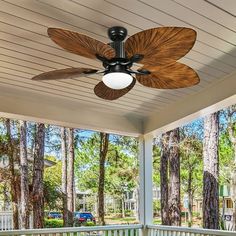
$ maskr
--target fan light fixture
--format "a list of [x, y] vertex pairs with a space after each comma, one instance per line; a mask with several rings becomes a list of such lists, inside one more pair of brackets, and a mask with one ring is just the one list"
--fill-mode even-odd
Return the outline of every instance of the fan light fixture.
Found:
[[133, 78], [130, 74], [122, 72], [112, 72], [104, 75], [102, 79], [105, 85], [110, 88], [115, 89], [122, 89], [127, 87], [132, 83], [133, 79]]
[[[36, 81], [49, 80], [69, 79], [97, 74], [104, 76], [94, 88], [94, 93], [100, 98], [108, 100], [113, 100], [118, 99], [130, 91], [135, 85], [137, 81], [144, 86], [151, 88], [162, 89], [171, 89], [184, 88], [198, 84], [200, 80], [196, 72], [191, 68], [177, 61], [191, 50], [196, 40], [196, 33], [193, 29], [182, 27], [161, 27], [149, 29], [136, 33], [126, 39], [127, 35], [127, 29], [121, 26], [115, 26], [108, 29], [109, 42], [105, 43], [80, 33], [58, 28], [47, 28], [48, 36], [58, 45], [67, 51], [86, 58], [99, 60], [103, 68], [100, 72], [96, 69], [80, 67], [71, 67], [42, 73], [31, 78]], [[135, 70], [132, 68], [135, 63], [143, 65]]]

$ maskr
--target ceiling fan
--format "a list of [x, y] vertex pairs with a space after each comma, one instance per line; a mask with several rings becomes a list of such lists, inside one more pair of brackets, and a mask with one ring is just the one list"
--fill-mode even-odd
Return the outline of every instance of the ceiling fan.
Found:
[[[69, 52], [77, 54], [88, 58], [100, 60], [104, 68], [103, 72], [95, 69], [87, 68], [69, 68], [51, 71], [40, 74], [32, 78], [34, 80], [50, 80], [69, 79], [99, 73], [103, 74], [102, 81], [95, 85], [94, 92], [98, 97], [109, 100], [114, 100], [119, 98], [129, 92], [134, 86], [137, 79], [140, 84], [151, 88], [164, 89], [171, 89], [184, 88], [198, 84], [200, 80], [196, 72], [188, 66], [176, 61], [191, 50], [196, 40], [196, 33], [193, 29], [181, 27], [162, 27], [145, 30], [131, 36], [124, 42], [127, 35], [127, 31], [124, 27], [116, 26], [108, 29], [108, 36], [112, 42], [106, 44], [83, 34], [62, 29], [56, 28], [48, 28], [48, 35], [54, 42]], [[142, 64], [142, 67], [137, 70], [131, 70], [134, 63]]]

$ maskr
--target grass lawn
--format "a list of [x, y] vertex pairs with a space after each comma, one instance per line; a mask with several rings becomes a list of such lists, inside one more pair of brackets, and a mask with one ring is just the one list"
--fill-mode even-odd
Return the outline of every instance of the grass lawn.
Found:
[[105, 217], [105, 220], [106, 224], [132, 224], [136, 223], [136, 224], [138, 223], [135, 217], [127, 217], [123, 218], [117, 217]]

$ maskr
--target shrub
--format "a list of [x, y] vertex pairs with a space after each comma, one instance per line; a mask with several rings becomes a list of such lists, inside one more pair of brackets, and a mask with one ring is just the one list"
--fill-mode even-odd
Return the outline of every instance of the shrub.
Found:
[[201, 214], [199, 213], [201, 212], [193, 212], [193, 217], [195, 217], [199, 218]]
[[94, 222], [90, 221], [92, 222], [87, 222], [86, 221], [85, 226], [95, 226]]
[[132, 216], [133, 216], [133, 212], [130, 210], [125, 210], [125, 216], [129, 217]]
[[61, 219], [44, 219], [44, 228], [58, 228], [63, 227], [63, 220]]

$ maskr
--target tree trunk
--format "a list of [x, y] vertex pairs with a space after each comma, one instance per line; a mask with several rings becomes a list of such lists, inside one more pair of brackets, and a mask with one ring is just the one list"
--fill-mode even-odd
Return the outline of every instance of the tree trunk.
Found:
[[66, 130], [63, 126], [61, 129], [61, 151], [62, 169], [62, 185], [63, 209], [63, 221], [64, 227], [67, 226], [68, 226], [68, 217], [67, 200], [67, 149], [66, 134]]
[[10, 201], [8, 194], [7, 184], [8, 183], [4, 182], [3, 189], [3, 211], [7, 211], [10, 209], [8, 209]]
[[68, 194], [67, 198], [68, 216], [68, 226], [73, 226], [74, 210], [74, 130], [70, 128], [69, 130], [68, 128], [68, 148], [69, 152], [68, 161], [68, 166], [67, 185], [67, 194]]
[[29, 190], [28, 173], [28, 169], [27, 150], [27, 145], [26, 132], [27, 126], [25, 121], [20, 121], [20, 160], [21, 180], [21, 228], [24, 229], [28, 229], [29, 227]]
[[191, 227], [192, 225], [192, 213], [193, 201], [193, 197], [192, 182], [192, 172], [193, 171], [189, 170], [188, 175], [188, 185], [187, 189], [188, 195], [188, 227]]
[[162, 148], [160, 164], [160, 180], [161, 190], [160, 188], [161, 196], [161, 216], [162, 224], [165, 225], [170, 225], [169, 213], [168, 196], [168, 163], [169, 147], [168, 149], [169, 143], [169, 133], [167, 133], [162, 135], [162, 144], [161, 142]]
[[37, 125], [37, 128], [35, 140], [34, 158], [33, 173], [33, 191], [32, 195], [33, 205], [33, 224], [34, 228], [43, 228], [44, 218], [44, 193], [43, 184], [44, 162], [44, 147], [45, 129], [45, 125], [41, 123]]
[[104, 218], [105, 214], [104, 207], [104, 193], [105, 175], [105, 162], [108, 150], [109, 138], [109, 134], [103, 133], [101, 131], [100, 136], [100, 151], [99, 170], [99, 177], [98, 196], [98, 218], [99, 224], [104, 225], [105, 225], [105, 221]]
[[204, 118], [204, 134], [203, 151], [204, 165], [203, 188], [203, 227], [210, 229], [219, 229], [219, 185], [218, 181], [219, 175], [218, 146], [219, 126], [218, 113], [214, 113], [209, 115]]
[[181, 214], [180, 193], [180, 163], [179, 142], [179, 129], [177, 128], [171, 131], [170, 130], [169, 141], [169, 185], [170, 183], [169, 190], [169, 208], [170, 224], [176, 226], [180, 226], [181, 224]]
[[10, 119], [6, 119], [5, 122], [7, 133], [6, 132], [7, 137], [8, 147], [9, 167], [10, 176], [11, 194], [12, 202], [13, 220], [13, 228], [15, 229], [19, 229], [19, 220], [18, 201], [18, 190], [17, 183], [18, 185], [17, 177], [15, 171], [14, 148], [12, 140], [11, 131], [11, 126]]
[[125, 218], [125, 196], [126, 195], [122, 194], [121, 203], [122, 217], [123, 218]]

